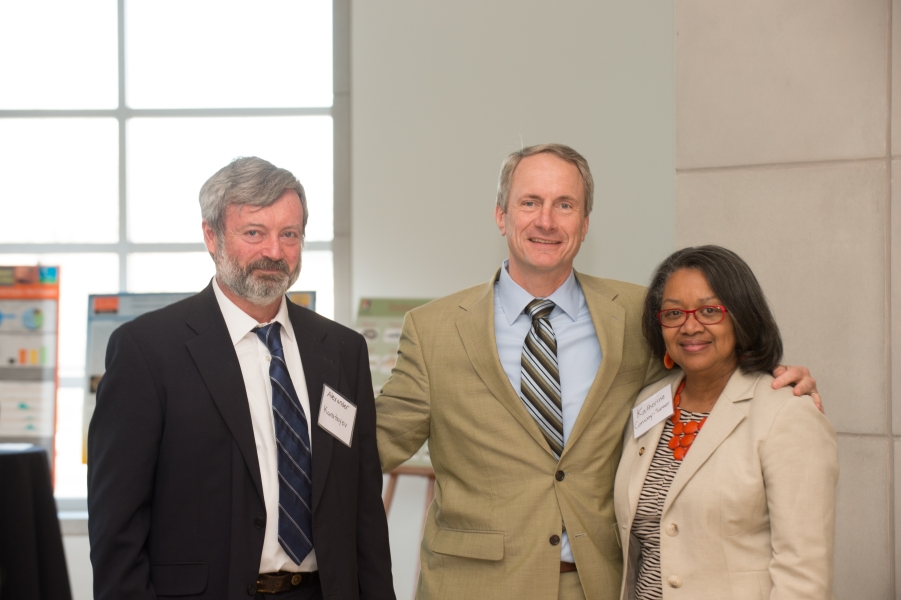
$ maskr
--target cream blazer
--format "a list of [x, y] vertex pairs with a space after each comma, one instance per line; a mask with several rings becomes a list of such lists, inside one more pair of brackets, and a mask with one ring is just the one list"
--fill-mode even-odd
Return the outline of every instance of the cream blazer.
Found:
[[[558, 464], [535, 422], [507, 377], [498, 358], [494, 332], [494, 276], [489, 282], [430, 303], [408, 313], [404, 323], [396, 367], [377, 400], [377, 438], [383, 470], [389, 470], [410, 457], [427, 438], [436, 475], [436, 497], [428, 511], [421, 547], [421, 573], [417, 594], [420, 599], [557, 599], [559, 581], [560, 539], [565, 524], [586, 598], [615, 600], [621, 590], [622, 560], [613, 508], [613, 482], [621, 451], [622, 433], [635, 399], [648, 377], [650, 354], [639, 330], [644, 287], [577, 274], [602, 346], [602, 361]], [[660, 378], [664, 372], [655, 360], [649, 377]]]
[[[831, 424], [807, 396], [794, 397], [789, 387], [773, 391], [771, 375], [747, 375], [735, 370], [673, 480], [664, 505], [660, 527], [663, 597], [699, 600], [833, 599], [832, 589], [836, 483], [838, 476], [837, 438]], [[632, 598], [640, 547], [630, 532], [642, 487], [664, 427], [663, 421], [636, 440], [628, 424], [615, 486], [615, 508], [626, 566], [621, 599]], [[638, 398], [639, 403], [668, 384], [674, 392], [683, 375], [679, 371], [643, 389]]]

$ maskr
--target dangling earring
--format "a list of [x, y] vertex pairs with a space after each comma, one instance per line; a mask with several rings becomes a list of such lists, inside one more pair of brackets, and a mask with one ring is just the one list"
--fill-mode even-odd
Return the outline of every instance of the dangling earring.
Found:
[[663, 361], [665, 368], [669, 370], [673, 368], [675, 364], [673, 360], [668, 353], [669, 352], [665, 352], [665, 354], [663, 358]]

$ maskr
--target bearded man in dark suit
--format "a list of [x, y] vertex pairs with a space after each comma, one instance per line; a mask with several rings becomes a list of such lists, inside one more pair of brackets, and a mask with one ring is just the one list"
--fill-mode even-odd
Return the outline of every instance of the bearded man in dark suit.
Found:
[[308, 211], [303, 187], [291, 173], [258, 158], [237, 158], [204, 183], [200, 197], [205, 242], [216, 264], [216, 276], [200, 294], [122, 325], [111, 338], [89, 435], [88, 503], [95, 599], [209, 598], [306, 599], [394, 599], [386, 519], [381, 500], [382, 479], [376, 445], [374, 402], [365, 340], [355, 332], [287, 301], [285, 293], [298, 277]]

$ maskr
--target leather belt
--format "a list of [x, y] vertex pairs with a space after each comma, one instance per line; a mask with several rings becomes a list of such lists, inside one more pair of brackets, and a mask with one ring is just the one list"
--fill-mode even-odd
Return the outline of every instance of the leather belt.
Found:
[[575, 563], [560, 561], [560, 573], [565, 573], [578, 571]]
[[274, 573], [268, 573], [260, 574], [256, 583], [256, 593], [273, 594], [292, 590], [297, 588], [316, 584], [319, 580], [319, 575], [318, 571], [312, 572], [291, 572], [282, 571]]

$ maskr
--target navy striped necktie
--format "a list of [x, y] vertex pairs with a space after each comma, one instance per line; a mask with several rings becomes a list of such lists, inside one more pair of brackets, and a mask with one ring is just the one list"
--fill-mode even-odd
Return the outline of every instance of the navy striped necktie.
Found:
[[269, 373], [272, 389], [272, 407], [277, 449], [277, 465], [279, 484], [279, 506], [278, 537], [279, 543], [294, 563], [299, 565], [313, 548], [311, 499], [312, 495], [310, 443], [306, 416], [290, 377], [285, 360], [280, 334], [281, 323], [274, 322], [253, 330], [271, 353]]
[[535, 299], [526, 306], [525, 312], [532, 318], [532, 324], [524, 343], [521, 361], [521, 397], [526, 407], [538, 424], [547, 442], [557, 459], [561, 456], [563, 449], [563, 437], [561, 389], [557, 356], [557, 342], [549, 317], [555, 306], [552, 301], [545, 299]]

